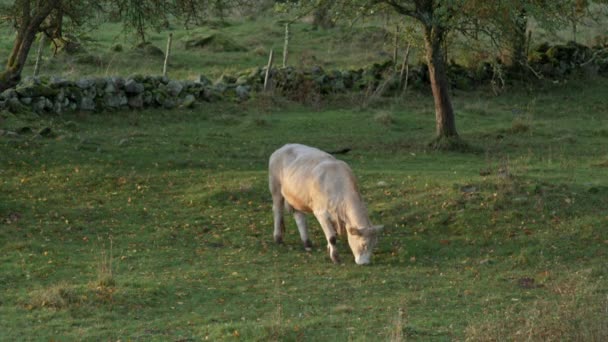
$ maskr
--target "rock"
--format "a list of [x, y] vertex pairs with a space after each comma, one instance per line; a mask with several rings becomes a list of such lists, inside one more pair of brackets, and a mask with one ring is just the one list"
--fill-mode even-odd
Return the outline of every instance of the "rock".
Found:
[[222, 94], [226, 91], [228, 87], [226, 84], [222, 83], [217, 83], [212, 87], [213, 89], [213, 90], [221, 94]]
[[0, 94], [0, 99], [8, 100], [8, 99], [17, 97], [18, 95], [16, 91], [12, 88], [6, 90]]
[[9, 98], [6, 102], [6, 107], [10, 112], [15, 114], [20, 113], [25, 113], [29, 111], [29, 108], [21, 103], [17, 97], [12, 97], [14, 98]]
[[32, 108], [34, 111], [39, 113], [42, 112], [53, 109], [53, 102], [48, 99], [44, 97], [38, 97], [32, 104]]
[[172, 80], [167, 83], [167, 90], [168, 94], [174, 97], [177, 97], [181, 93], [183, 89], [183, 85], [178, 81], [177, 81]]
[[135, 109], [139, 109], [144, 107], [144, 97], [141, 93], [134, 96], [129, 97], [128, 100], [128, 106], [131, 108]]
[[42, 84], [30, 84], [32, 85], [19, 86], [14, 90], [22, 97], [36, 97], [40, 96], [51, 97], [55, 96], [58, 92], [58, 90], [49, 86]]
[[78, 103], [79, 102], [80, 102], [83, 96], [83, 92], [80, 88], [76, 87], [68, 87], [70, 88], [65, 88], [65, 95], [68, 99]]
[[201, 94], [202, 99], [209, 102], [214, 102], [219, 101], [223, 99], [222, 93], [213, 87], [206, 87]]
[[94, 100], [92, 99], [94, 98], [86, 97], [82, 97], [78, 105], [78, 107], [80, 110], [87, 111], [92, 111], [96, 109], [96, 105]]
[[188, 87], [186, 92], [189, 94], [196, 96], [194, 97], [199, 97], [201, 92], [202, 92], [205, 87], [203, 84], [195, 82], [193, 82], [193, 84], [189, 86]]
[[50, 87], [62, 89], [61, 88], [69, 86], [73, 84], [74, 82], [65, 79], [57, 76], [50, 76], [48, 84]]
[[183, 80], [185, 81], [181, 81], [183, 87], [183, 91], [186, 92], [187, 92], [191, 89], [196, 87], [200, 87], [200, 84], [197, 83], [191, 80]]
[[111, 82], [113, 83], [117, 90], [123, 90], [125, 85], [125, 81], [124, 78], [120, 77], [112, 77], [109, 81], [108, 83]]
[[314, 78], [314, 82], [319, 86], [321, 86], [328, 82], [329, 79], [327, 75], [323, 74], [320, 75]]
[[346, 89], [346, 87], [342, 78], [336, 78], [332, 83], [333, 92], [344, 92]]
[[56, 102], [53, 104], [53, 108], [52, 111], [57, 114], [58, 114], [62, 113], [63, 109], [62, 103], [60, 102]]
[[474, 193], [478, 191], [477, 187], [476, 187], [472, 185], [465, 185], [460, 187], [460, 191], [464, 193]]
[[175, 98], [168, 97], [163, 101], [162, 106], [166, 109], [172, 109], [176, 107], [177, 105]]
[[149, 106], [153, 104], [155, 100], [153, 95], [151, 91], [145, 91], [143, 94], [143, 102], [144, 106]]
[[246, 85], [238, 85], [235, 90], [236, 92], [236, 94], [239, 100], [243, 101], [248, 99], [249, 97], [250, 87]]
[[55, 97], [55, 101], [58, 102], [63, 102], [66, 96], [65, 97], [65, 92], [64, 88], [58, 88], [59, 91]]
[[107, 82], [104, 89], [103, 88], [103, 92], [107, 94], [111, 94], [116, 93], [118, 89], [117, 88], [114, 83], [115, 82], [110, 81], [108, 82]]
[[180, 107], [185, 108], [192, 108], [194, 105], [196, 101], [195, 97], [192, 95], [190, 94], [183, 98], [181, 105], [180, 106]]
[[122, 106], [124, 106], [128, 104], [128, 100], [124, 93], [120, 92], [119, 93], [113, 94], [107, 94], [106, 92], [105, 101], [105, 105], [110, 108], [118, 108]]
[[168, 95], [165, 91], [161, 89], [157, 89], [152, 92], [152, 96], [157, 105], [163, 105], [164, 102]]
[[81, 89], [85, 89], [89, 88], [94, 85], [94, 82], [90, 79], [78, 79], [80, 80], [76, 81], [76, 86], [80, 88]]
[[197, 82], [206, 86], [209, 85], [213, 84], [212, 83], [210, 79], [203, 75], [200, 75], [197, 81]]
[[98, 93], [96, 87], [93, 87], [86, 89], [82, 91], [83, 96], [92, 98], [96, 98]]
[[144, 85], [140, 83], [139, 83], [133, 79], [128, 79], [125, 83], [124, 88], [126, 93], [129, 94], [140, 94], [144, 92]]

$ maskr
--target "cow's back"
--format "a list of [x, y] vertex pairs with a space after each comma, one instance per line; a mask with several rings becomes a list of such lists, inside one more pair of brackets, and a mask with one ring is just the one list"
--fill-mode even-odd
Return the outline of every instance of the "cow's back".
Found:
[[298, 144], [289, 144], [280, 148], [271, 155], [269, 163], [271, 190], [275, 181], [274, 187], [279, 189], [289, 204], [298, 210], [308, 212], [313, 211], [317, 208], [324, 208], [335, 207], [344, 195], [350, 195], [357, 192], [354, 176], [347, 164], [335, 158], [331, 155], [318, 149]]

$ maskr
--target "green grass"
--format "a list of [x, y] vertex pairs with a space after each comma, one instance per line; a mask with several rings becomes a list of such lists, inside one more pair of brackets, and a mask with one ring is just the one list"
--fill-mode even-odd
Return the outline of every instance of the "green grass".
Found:
[[[4, 114], [2, 129], [51, 127], [53, 134], [46, 139], [30, 133], [18, 138], [0, 135], [0, 340], [262, 340], [574, 340], [605, 340], [608, 334], [607, 319], [608, 183], [606, 150], [608, 100], [602, 96], [608, 81], [599, 79], [492, 97], [483, 92], [454, 94], [458, 130], [474, 151], [467, 153], [429, 151], [427, 145], [434, 131], [432, 98], [413, 92], [404, 98], [344, 107], [345, 99], [320, 103], [315, 110], [263, 96], [243, 104], [204, 104], [194, 110], [63, 114], [34, 120]], [[284, 247], [273, 244], [271, 202], [267, 187], [267, 159], [271, 152], [286, 142], [300, 142], [331, 150], [349, 146], [353, 151], [341, 157], [353, 167], [374, 223], [386, 225], [370, 267], [356, 267], [344, 238], [338, 244], [345, 263], [335, 267], [328, 258], [319, 226], [311, 217], [313, 253], [303, 252], [294, 222], [289, 219]]]

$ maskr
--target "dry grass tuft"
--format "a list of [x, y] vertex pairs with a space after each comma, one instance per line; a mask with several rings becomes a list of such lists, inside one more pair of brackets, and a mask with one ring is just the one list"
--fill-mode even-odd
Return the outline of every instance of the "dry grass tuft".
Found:
[[401, 342], [407, 340], [405, 330], [407, 322], [407, 312], [405, 308], [401, 307], [398, 310], [397, 316], [395, 317], [393, 325], [391, 331], [390, 329], [389, 341], [394, 342]]
[[49, 308], [58, 310], [67, 308], [71, 305], [76, 305], [82, 302], [82, 297], [78, 295], [76, 290], [71, 286], [64, 282], [46, 288], [32, 291], [29, 295], [29, 299], [25, 306], [32, 311], [34, 309]]
[[374, 120], [379, 123], [385, 126], [389, 126], [395, 123], [396, 122], [395, 118], [391, 113], [385, 112], [384, 111], [378, 113], [374, 116]]
[[[608, 298], [603, 298], [599, 295], [597, 283], [591, 282], [588, 276], [588, 271], [575, 272], [569, 279], [547, 285], [545, 289], [557, 296], [554, 300], [543, 299], [528, 303], [522, 302], [508, 307], [505, 311], [491, 317], [486, 321], [470, 324], [465, 331], [467, 341], [499, 341], [508, 340], [519, 341], [523, 340], [530, 341], [608, 341]], [[589, 303], [597, 303], [590, 307]]]

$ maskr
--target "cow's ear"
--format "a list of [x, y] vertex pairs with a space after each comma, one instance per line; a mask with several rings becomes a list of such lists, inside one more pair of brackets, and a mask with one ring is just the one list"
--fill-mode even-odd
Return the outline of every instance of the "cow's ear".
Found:
[[348, 228], [348, 233], [354, 236], [362, 236], [363, 234], [363, 233], [360, 229], [350, 227], [352, 228]]

